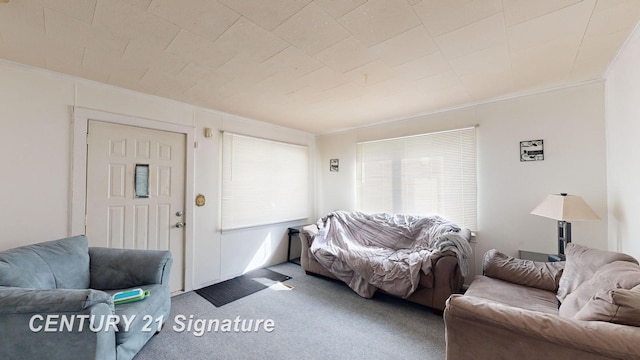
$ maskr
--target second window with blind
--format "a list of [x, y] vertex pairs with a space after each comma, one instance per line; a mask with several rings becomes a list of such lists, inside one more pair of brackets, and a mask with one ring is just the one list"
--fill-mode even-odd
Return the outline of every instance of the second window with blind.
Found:
[[439, 215], [465, 228], [477, 229], [476, 127], [467, 128], [406, 137], [357, 143], [357, 195], [358, 207], [360, 211], [371, 213], [381, 212], [416, 215]]
[[307, 146], [286, 143], [226, 132], [222, 136], [222, 184], [221, 229], [226, 230], [304, 219], [309, 216], [309, 151]]

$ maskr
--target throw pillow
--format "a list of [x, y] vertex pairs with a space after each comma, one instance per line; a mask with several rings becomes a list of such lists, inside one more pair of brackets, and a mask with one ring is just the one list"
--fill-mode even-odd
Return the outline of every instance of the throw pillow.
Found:
[[640, 286], [637, 286], [630, 290], [622, 289], [611, 290], [599, 293], [589, 300], [587, 303], [573, 318], [577, 320], [594, 321], [605, 321], [619, 324], [635, 326], [640, 326]]
[[617, 261], [604, 266], [595, 273], [592, 278], [584, 282], [574, 291], [566, 297], [559, 309], [559, 315], [565, 317], [570, 318], [577, 314], [596, 294], [611, 290], [624, 289], [631, 289], [640, 284], [640, 266], [631, 262]]
[[558, 262], [538, 262], [513, 258], [495, 249], [486, 252], [483, 261], [483, 274], [486, 276], [522, 285], [555, 292], [558, 290], [558, 283], [563, 271], [564, 263]]
[[559, 288], [557, 294], [557, 299], [561, 302], [579, 286], [585, 281], [592, 277], [594, 273], [604, 265], [617, 261], [626, 261], [638, 264], [637, 260], [626, 254], [595, 249], [573, 243], [567, 244], [565, 253], [566, 257], [566, 261], [564, 270], [559, 282]]

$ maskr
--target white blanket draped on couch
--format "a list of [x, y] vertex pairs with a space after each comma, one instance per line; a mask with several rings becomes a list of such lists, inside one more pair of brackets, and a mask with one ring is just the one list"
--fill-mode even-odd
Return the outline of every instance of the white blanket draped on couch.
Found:
[[390, 294], [405, 298], [411, 295], [418, 286], [421, 270], [426, 274], [430, 274], [433, 261], [447, 251], [455, 252], [463, 276], [467, 275], [467, 258], [471, 256], [470, 231], [459, 227], [451, 222], [437, 216], [424, 217], [381, 213], [377, 214], [368, 214], [357, 212], [335, 211], [316, 222], [319, 230], [311, 246], [311, 251], [318, 262], [338, 278], [347, 284], [360, 295], [367, 298], [372, 297], [378, 288]]

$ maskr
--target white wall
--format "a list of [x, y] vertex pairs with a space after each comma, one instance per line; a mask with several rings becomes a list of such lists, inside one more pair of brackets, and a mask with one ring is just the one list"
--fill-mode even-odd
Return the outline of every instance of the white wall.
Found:
[[[2, 174], [0, 180], [0, 229], [0, 249], [4, 249], [73, 235], [70, 230], [72, 135], [72, 111], [75, 106], [193, 127], [198, 145], [196, 149], [189, 147], [188, 151], [194, 151], [195, 165], [194, 174], [187, 174], [187, 181], [193, 181], [195, 194], [204, 193], [208, 203], [203, 207], [192, 207], [195, 225], [192, 242], [193, 246], [193, 281], [188, 287], [197, 288], [229, 278], [255, 268], [284, 261], [287, 253], [286, 227], [306, 223], [313, 220], [307, 220], [222, 233], [218, 224], [219, 207], [220, 131], [225, 130], [277, 140], [309, 145], [314, 155], [314, 137], [309, 134], [192, 106], [181, 103], [6, 62], [0, 62], [0, 160]], [[204, 137], [204, 127], [213, 128], [214, 139]], [[310, 202], [310, 213], [315, 205]]]
[[[319, 188], [318, 212], [323, 214], [336, 209], [354, 210], [356, 206], [355, 193], [355, 146], [357, 142], [423, 133], [478, 124], [478, 204], [479, 224], [475, 257], [476, 271], [486, 250], [496, 248], [515, 257], [519, 249], [544, 252], [557, 252], [556, 224], [554, 220], [528, 214], [547, 194], [564, 192], [580, 195], [601, 216], [601, 221], [573, 223], [573, 242], [604, 249], [607, 249], [607, 211], [603, 84], [599, 82], [459, 109], [317, 137]], [[545, 147], [545, 161], [523, 163], [519, 161], [519, 141], [543, 138]], [[340, 173], [328, 172], [329, 162], [333, 158], [340, 159]]]
[[640, 232], [636, 220], [640, 219], [640, 167], [637, 162], [640, 157], [640, 149], [638, 145], [640, 130], [640, 68], [637, 64], [640, 60], [640, 30], [636, 29], [623, 48], [607, 74], [606, 87], [606, 113], [608, 180], [609, 223], [609, 249], [617, 251], [622, 251], [640, 259]]

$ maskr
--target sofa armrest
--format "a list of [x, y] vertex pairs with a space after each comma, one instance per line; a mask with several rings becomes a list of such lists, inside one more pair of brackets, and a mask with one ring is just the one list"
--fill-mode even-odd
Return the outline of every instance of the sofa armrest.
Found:
[[581, 359], [639, 359], [640, 349], [637, 345], [640, 341], [640, 328], [597, 321], [580, 321], [518, 308], [471, 296], [452, 295], [447, 302], [444, 314], [448, 360], [463, 359], [566, 359], [570, 358]]
[[39, 313], [74, 312], [78, 312], [86, 310], [98, 304], [106, 304], [113, 312], [114, 306], [112, 297], [108, 294], [102, 291], [90, 289], [52, 289], [48, 290], [34, 289], [28, 289], [12, 287], [0, 287], [0, 314]]
[[78, 290], [57, 289], [43, 290], [2, 287], [0, 291], [0, 350], [0, 359], [99, 359], [112, 360], [116, 359], [115, 338], [115, 327], [107, 327], [107, 320], [115, 321], [112, 298], [104, 292], [86, 289]]
[[166, 285], [169, 283], [170, 269], [172, 262], [171, 254], [169, 251], [147, 250], [117, 249], [92, 247], [89, 248], [90, 262], [90, 287], [94, 289], [107, 290], [114, 290], [135, 287], [150, 284], [161, 284]]
[[431, 307], [440, 311], [444, 310], [446, 302], [450, 295], [461, 291], [462, 286], [464, 282], [464, 278], [461, 274], [457, 258], [453, 253], [446, 256], [442, 256], [437, 259], [433, 265], [431, 274], [433, 275], [433, 298]]
[[486, 252], [483, 259], [483, 274], [486, 276], [506, 281], [517, 284], [550, 291], [557, 292], [560, 278], [564, 269], [564, 262], [539, 262], [514, 258], [500, 252], [495, 249], [493, 249]]

